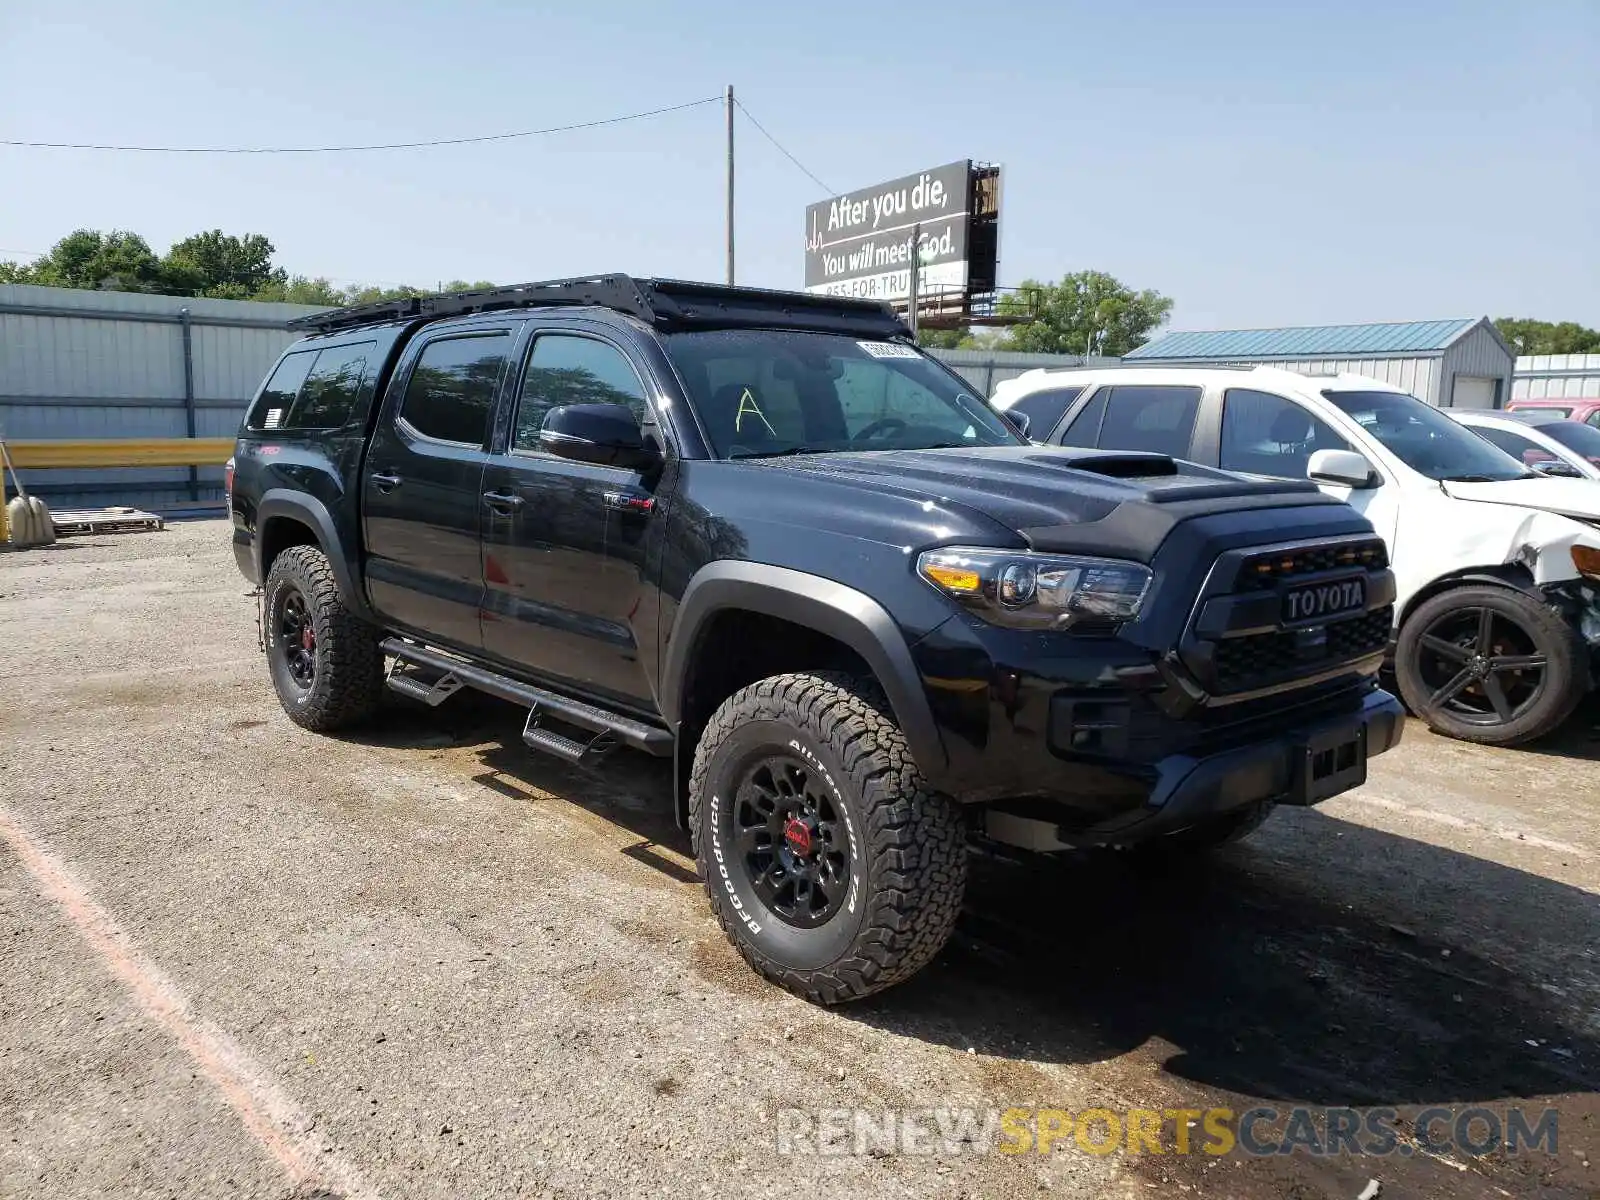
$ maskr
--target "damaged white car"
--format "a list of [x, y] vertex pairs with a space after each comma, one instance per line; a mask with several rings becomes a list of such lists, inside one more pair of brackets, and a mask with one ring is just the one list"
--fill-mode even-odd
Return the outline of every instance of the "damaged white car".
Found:
[[1478, 742], [1510, 746], [1542, 736], [1563, 722], [1600, 676], [1600, 482], [1540, 476], [1434, 408], [1388, 384], [1356, 375], [1308, 375], [1270, 367], [1133, 367], [1093, 370], [1033, 371], [1000, 386], [995, 406], [1028, 414], [1036, 441], [1161, 452], [1234, 471], [1314, 480], [1367, 515], [1387, 543], [1398, 584], [1394, 668], [1400, 690], [1410, 709], [1439, 732]]

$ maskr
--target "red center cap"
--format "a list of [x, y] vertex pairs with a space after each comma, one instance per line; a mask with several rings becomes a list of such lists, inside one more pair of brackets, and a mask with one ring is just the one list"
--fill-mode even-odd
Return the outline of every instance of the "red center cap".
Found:
[[809, 827], [803, 822], [796, 818], [791, 818], [785, 823], [784, 830], [785, 840], [792, 852], [801, 857], [809, 855], [811, 851], [812, 837]]

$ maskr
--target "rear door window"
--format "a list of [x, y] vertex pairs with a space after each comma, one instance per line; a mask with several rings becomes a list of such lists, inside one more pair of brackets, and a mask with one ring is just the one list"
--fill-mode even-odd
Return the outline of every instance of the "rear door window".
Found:
[[314, 349], [289, 354], [280, 361], [265, 386], [252, 412], [248, 425], [251, 430], [266, 431], [281, 429], [298, 396], [317, 355]]
[[1188, 458], [1201, 391], [1198, 387], [1127, 385], [1110, 388], [1097, 445], [1105, 449], [1159, 453], [1179, 458]]
[[284, 428], [303, 429], [329, 429], [342, 427], [349, 419], [358, 398], [370, 384], [369, 362], [375, 343], [365, 343], [324, 349], [318, 355], [284, 423]]
[[1068, 408], [1082, 394], [1083, 387], [1067, 387], [1046, 389], [1030, 393], [1014, 403], [1008, 411], [1026, 415], [1030, 423], [1030, 436], [1037, 438], [1046, 438]]
[[498, 388], [505, 369], [512, 336], [507, 332], [499, 331], [493, 333], [441, 338], [425, 345], [408, 381], [398, 417], [416, 433], [435, 440], [481, 448], [484, 441]]

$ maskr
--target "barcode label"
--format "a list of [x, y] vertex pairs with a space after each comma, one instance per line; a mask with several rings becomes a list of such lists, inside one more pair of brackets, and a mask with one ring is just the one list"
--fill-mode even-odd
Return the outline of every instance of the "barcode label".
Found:
[[911, 346], [903, 344], [890, 342], [858, 341], [858, 345], [868, 354], [875, 358], [905, 358], [914, 359], [920, 357], [919, 353]]

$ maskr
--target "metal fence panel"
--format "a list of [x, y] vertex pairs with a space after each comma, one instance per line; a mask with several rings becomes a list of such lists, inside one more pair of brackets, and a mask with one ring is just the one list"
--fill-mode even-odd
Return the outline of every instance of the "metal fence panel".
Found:
[[[145, 437], [232, 436], [245, 406], [273, 360], [296, 337], [283, 328], [289, 319], [318, 310], [304, 306], [7, 285], [0, 287], [0, 434], [13, 439], [116, 439]], [[220, 500], [222, 479], [220, 467], [188, 468], [24, 471], [23, 480], [58, 505], [132, 504], [154, 508], [183, 499]], [[189, 326], [187, 370], [185, 359], [185, 319]]]

